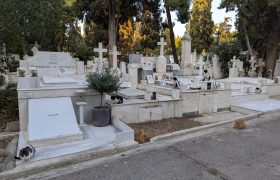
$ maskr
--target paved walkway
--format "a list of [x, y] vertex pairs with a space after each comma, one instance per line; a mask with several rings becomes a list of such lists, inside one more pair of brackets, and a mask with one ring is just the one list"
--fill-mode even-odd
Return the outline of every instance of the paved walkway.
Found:
[[123, 156], [91, 165], [86, 168], [80, 168], [81, 170], [73, 172], [71, 168], [64, 168], [65, 175], [55, 178], [57, 180], [80, 180], [85, 179], [108, 180], [132, 180], [153, 179], [157, 180], [166, 179], [173, 179], [184, 180], [188, 179], [201, 180], [231, 179], [236, 180], [266, 180], [280, 179], [280, 113], [276, 116], [266, 115], [266, 119], [275, 119], [272, 121], [268, 121], [250, 126], [245, 130], [236, 130], [229, 128], [223, 133], [212, 134], [207, 136], [185, 141], [160, 148], [155, 148], [144, 151], [137, 152], [127, 156]]

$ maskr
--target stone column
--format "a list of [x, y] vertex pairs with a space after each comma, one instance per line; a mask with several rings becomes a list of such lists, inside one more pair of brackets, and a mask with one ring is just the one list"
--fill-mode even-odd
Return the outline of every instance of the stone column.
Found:
[[213, 69], [213, 78], [216, 79], [221, 79], [222, 75], [221, 70], [221, 64], [219, 62], [219, 57], [215, 54], [213, 58], [212, 57]]
[[137, 88], [138, 84], [138, 71], [139, 65], [137, 64], [129, 64], [129, 76], [131, 83], [131, 84], [133, 88]]
[[180, 64], [181, 71], [183, 75], [192, 75], [192, 67], [191, 50], [191, 38], [187, 29], [182, 39], [182, 45], [181, 66]]

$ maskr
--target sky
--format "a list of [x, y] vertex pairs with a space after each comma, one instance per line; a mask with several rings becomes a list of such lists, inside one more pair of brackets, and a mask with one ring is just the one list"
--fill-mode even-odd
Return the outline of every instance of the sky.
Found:
[[[223, 22], [225, 16], [226, 17], [231, 17], [232, 19], [232, 28], [235, 29], [235, 27], [234, 25], [236, 12], [230, 12], [226, 13], [225, 9], [218, 9], [219, 6], [221, 2], [221, 0], [213, 0], [212, 3], [212, 18], [215, 24]], [[182, 37], [185, 31], [185, 24], [181, 24], [180, 22], [176, 21], [176, 14], [174, 13], [172, 13], [172, 18], [174, 23], [175, 21], [174, 32], [176, 36], [178, 36]], [[163, 15], [163, 19], [165, 19], [166, 15]]]

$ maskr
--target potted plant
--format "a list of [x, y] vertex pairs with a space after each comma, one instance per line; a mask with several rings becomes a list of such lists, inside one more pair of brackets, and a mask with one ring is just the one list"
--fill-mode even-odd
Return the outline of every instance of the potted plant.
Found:
[[111, 121], [111, 107], [104, 105], [103, 106], [103, 101], [104, 95], [105, 93], [109, 94], [115, 92], [117, 92], [120, 88], [120, 78], [116, 70], [111, 70], [110, 68], [103, 66], [101, 70], [99, 68], [96, 72], [92, 73], [91, 73], [87, 76], [87, 80], [89, 89], [91, 89], [95, 90], [100, 93], [101, 97], [100, 105], [93, 108], [93, 113], [92, 111], [93, 119], [93, 125], [99, 127], [103, 127], [109, 125]]

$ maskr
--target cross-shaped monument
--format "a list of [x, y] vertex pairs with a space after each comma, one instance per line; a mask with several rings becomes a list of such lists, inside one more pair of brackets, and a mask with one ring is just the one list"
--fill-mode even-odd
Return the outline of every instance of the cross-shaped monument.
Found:
[[98, 52], [99, 54], [99, 58], [102, 62], [103, 58], [103, 53], [107, 52], [107, 49], [103, 49], [102, 46], [102, 42], [99, 42], [98, 44], [98, 48], [94, 48], [94, 52]]
[[109, 54], [113, 56], [113, 68], [117, 68], [117, 60], [118, 62], [117, 56], [122, 54], [118, 51], [117, 50], [117, 46], [113, 46], [113, 50], [110, 50]]
[[237, 66], [236, 67], [236, 62], [240, 61], [237, 59], [236, 60], [236, 56], [234, 56], [232, 60], [230, 60], [233, 64], [232, 63], [232, 68], [236, 68]]
[[160, 46], [160, 56], [164, 56], [164, 46], [167, 45], [167, 42], [165, 42], [163, 37], [161, 37], [160, 40], [161, 41], [156, 44]]

